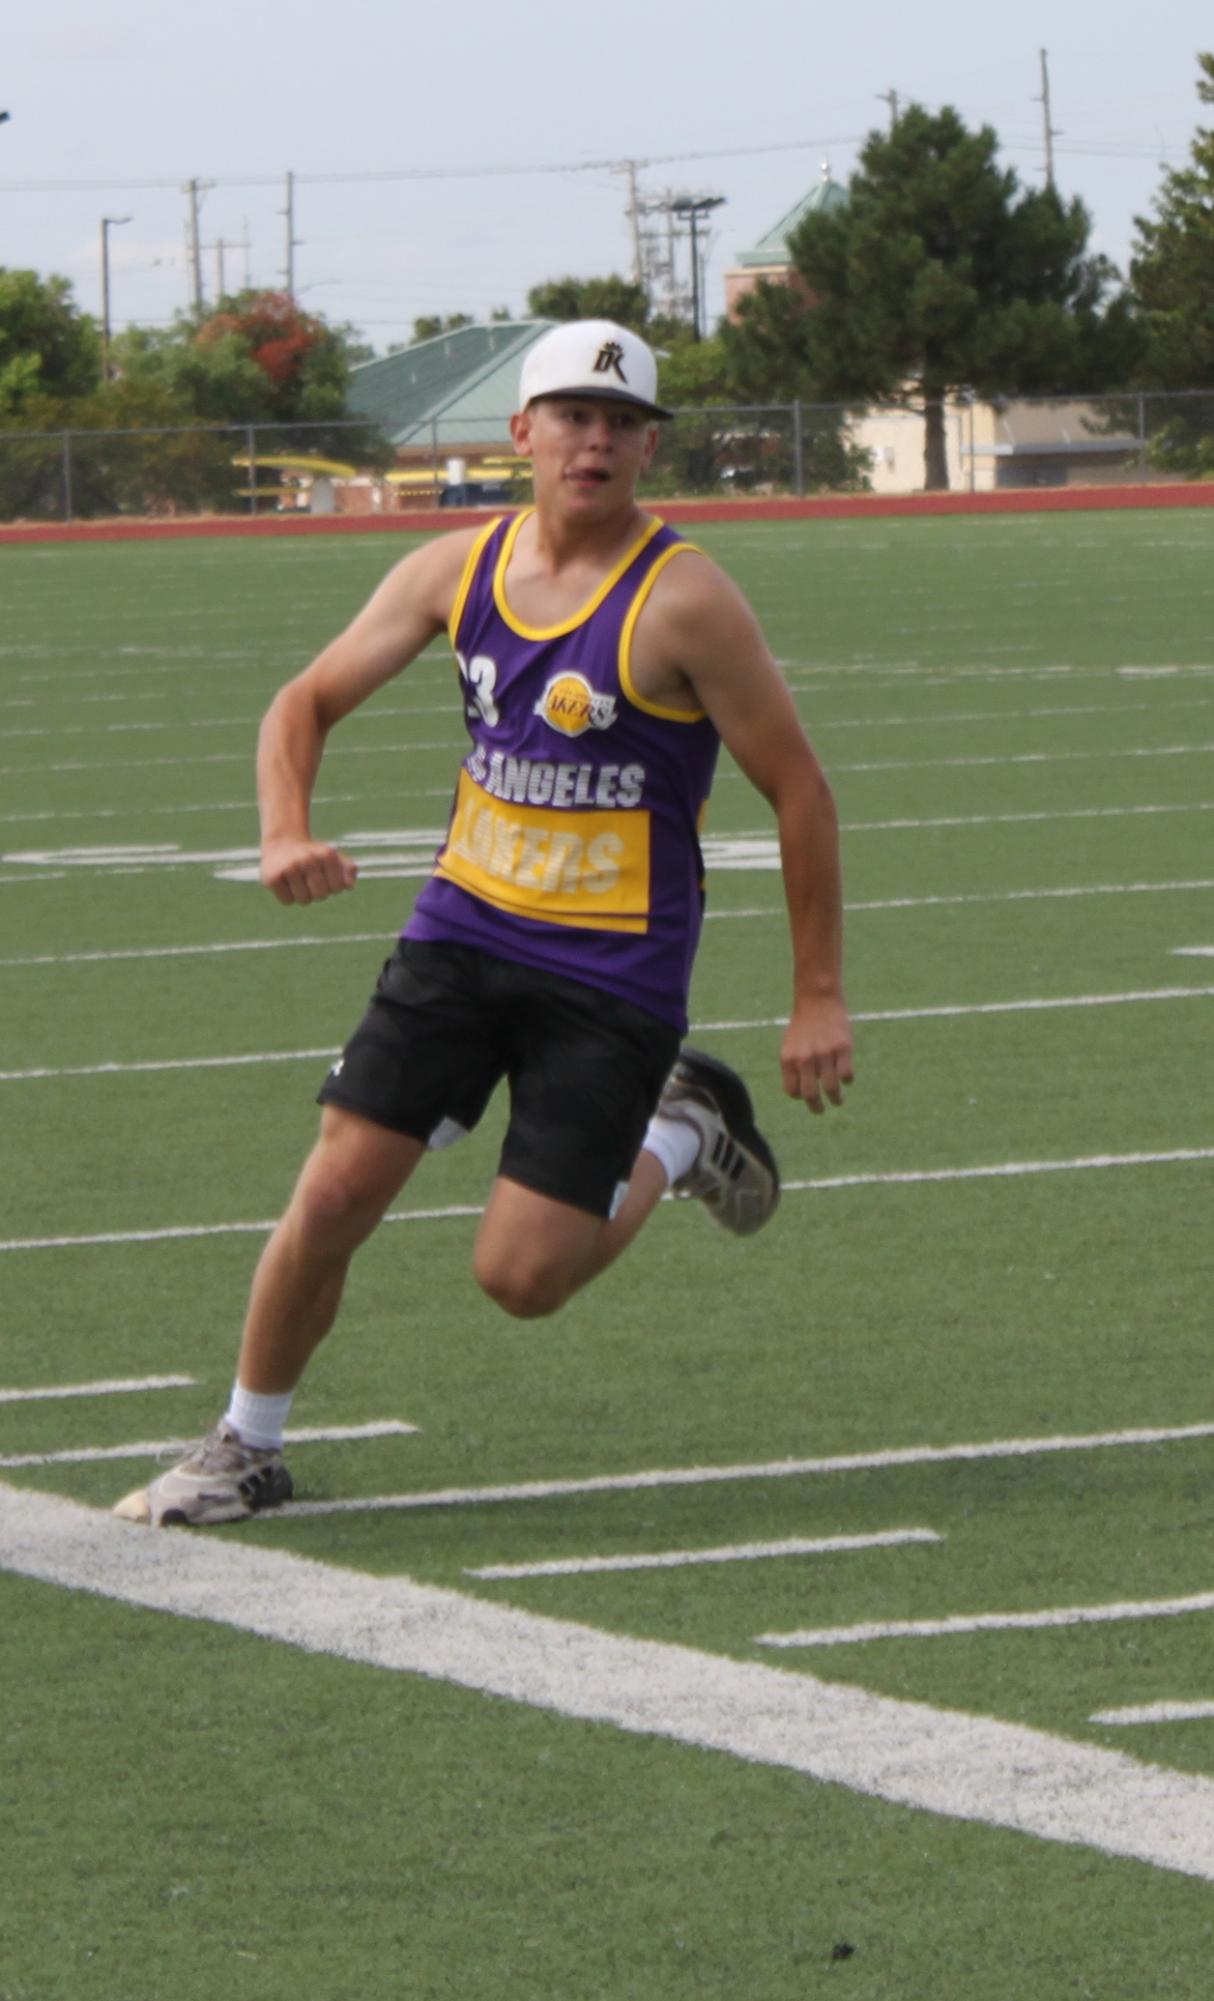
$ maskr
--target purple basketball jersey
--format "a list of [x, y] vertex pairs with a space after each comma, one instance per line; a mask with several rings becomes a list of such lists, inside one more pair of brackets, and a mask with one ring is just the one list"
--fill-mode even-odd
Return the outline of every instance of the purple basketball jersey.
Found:
[[703, 713], [663, 708], [640, 697], [632, 683], [630, 653], [634, 624], [661, 568], [690, 546], [655, 519], [578, 614], [551, 629], [529, 628], [510, 610], [504, 580], [523, 515], [490, 523], [469, 555], [449, 630], [460, 675], [471, 747], [461, 767], [447, 838], [404, 932], [407, 938], [465, 944], [613, 992], [685, 1031], [687, 991], [702, 918], [703, 870], [698, 834], [719, 750], [717, 731]]

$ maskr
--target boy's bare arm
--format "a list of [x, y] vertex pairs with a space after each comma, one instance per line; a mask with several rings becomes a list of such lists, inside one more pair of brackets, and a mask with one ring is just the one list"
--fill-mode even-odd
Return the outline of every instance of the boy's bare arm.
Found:
[[691, 553], [668, 565], [653, 594], [654, 619], [647, 640], [651, 673], [662, 659], [707, 712], [743, 772], [768, 801], [776, 817], [793, 952], [793, 993], [789, 1024], [780, 1048], [784, 1090], [820, 1113], [826, 1099], [840, 1105], [843, 1086], [852, 1080], [852, 1038], [843, 985], [843, 910], [837, 815], [831, 790], [750, 607], [735, 586], [707, 559]]
[[394, 676], [402, 672], [447, 623], [473, 535], [466, 530], [425, 545], [398, 564], [351, 623], [303, 671], [280, 690], [263, 719], [258, 742], [257, 779], [261, 826], [261, 880], [283, 904], [307, 904], [355, 886], [357, 865], [332, 844], [312, 837], [310, 816], [312, 795], [329, 731]]

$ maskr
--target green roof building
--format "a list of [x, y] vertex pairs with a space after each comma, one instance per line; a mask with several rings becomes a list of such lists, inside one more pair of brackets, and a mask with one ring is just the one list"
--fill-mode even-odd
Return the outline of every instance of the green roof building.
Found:
[[725, 273], [726, 317], [736, 318], [737, 301], [762, 282], [802, 285], [793, 268], [787, 240], [803, 220], [811, 214], [833, 212], [846, 206], [848, 197], [845, 189], [831, 178], [829, 168], [824, 166], [821, 180], [786, 214], [769, 229], [751, 249], [739, 253], [736, 265]]
[[494, 448], [512, 449], [508, 419], [517, 408], [519, 372], [525, 353], [554, 323], [546, 319], [471, 325], [439, 335], [356, 367], [352, 372], [348, 403], [350, 414], [374, 422], [403, 456], [462, 454]]

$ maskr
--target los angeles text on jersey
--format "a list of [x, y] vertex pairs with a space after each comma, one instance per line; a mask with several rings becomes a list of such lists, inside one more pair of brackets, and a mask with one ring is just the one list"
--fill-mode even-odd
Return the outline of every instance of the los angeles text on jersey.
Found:
[[640, 806], [644, 793], [645, 768], [637, 763], [625, 765], [553, 762], [513, 756], [478, 744], [465, 761], [465, 768], [475, 783], [492, 797], [513, 803], [566, 808], [633, 809]]

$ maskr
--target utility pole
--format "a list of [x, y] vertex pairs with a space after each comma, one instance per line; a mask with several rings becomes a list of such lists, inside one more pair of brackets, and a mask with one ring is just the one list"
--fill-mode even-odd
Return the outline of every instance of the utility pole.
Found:
[[294, 300], [295, 295], [295, 262], [294, 253], [301, 241], [295, 234], [295, 177], [292, 171], [286, 173], [286, 206], [280, 213], [285, 217], [286, 227], [284, 280], [287, 297]]
[[189, 203], [187, 221], [187, 261], [190, 274], [191, 307], [199, 313], [204, 303], [201, 256], [200, 225], [201, 196], [212, 184], [195, 178], [186, 183], [182, 191], [187, 195]]
[[1040, 49], [1040, 62], [1042, 89], [1039, 101], [1043, 107], [1046, 183], [1052, 192], [1055, 188], [1053, 140], [1062, 134], [1052, 126], [1048, 64], [1048, 51]]
[[103, 217], [100, 226], [102, 314], [101, 370], [103, 385], [110, 380], [109, 354], [111, 335], [110, 289], [110, 272], [108, 242], [108, 232], [113, 227], [129, 223], [133, 218], [126, 216], [117, 218]]
[[631, 229], [633, 248], [633, 280], [637, 285], [645, 284], [645, 274], [641, 224], [641, 208], [637, 180], [637, 162], [632, 160], [623, 161], [621, 170], [627, 177], [629, 197], [627, 211]]
[[632, 272], [634, 281], [644, 289], [652, 305], [660, 304], [665, 312], [673, 316], [681, 310], [685, 300], [681, 299], [675, 275], [675, 204], [679, 199], [671, 189], [660, 195], [646, 195], [640, 185], [639, 173], [651, 163], [644, 160], [624, 160], [613, 166], [612, 171], [627, 176], [628, 198], [626, 210], [633, 246]]
[[890, 116], [890, 127], [891, 135], [896, 129], [899, 112], [899, 94], [892, 88], [886, 92], [876, 94], [879, 100], [888, 103]]
[[670, 212], [685, 219], [689, 225], [692, 299], [692, 337], [697, 342], [702, 338], [701, 323], [701, 285], [697, 222], [705, 218], [711, 211], [724, 204], [724, 196], [702, 196], [696, 197], [684, 195], [675, 198], [670, 205]]
[[219, 237], [214, 243], [203, 246], [205, 250], [214, 251], [216, 259], [217, 298], [222, 299], [228, 295], [226, 276], [226, 252], [240, 250], [245, 253], [244, 264], [244, 288], [249, 289], [248, 253], [251, 247], [246, 219], [244, 226], [245, 234], [241, 239], [235, 241]]

